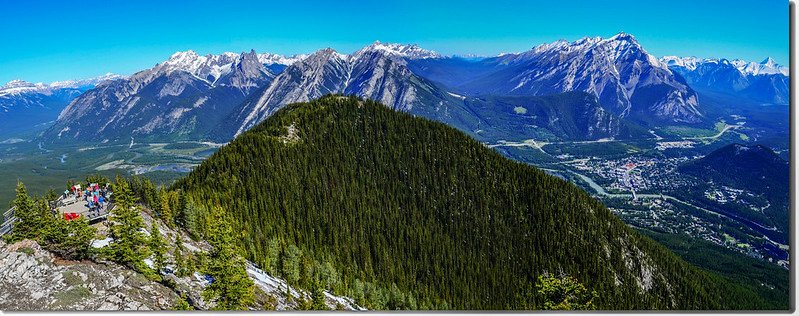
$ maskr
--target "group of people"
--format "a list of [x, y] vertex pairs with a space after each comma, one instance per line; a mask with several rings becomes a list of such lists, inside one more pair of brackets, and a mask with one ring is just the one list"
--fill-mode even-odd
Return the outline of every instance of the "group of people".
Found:
[[85, 201], [85, 206], [92, 212], [97, 212], [103, 209], [109, 200], [112, 193], [109, 189], [110, 184], [106, 184], [101, 186], [97, 183], [91, 183], [84, 189], [80, 184], [76, 184], [70, 187], [70, 189], [64, 192], [65, 197], [74, 196], [77, 200], [81, 200]]

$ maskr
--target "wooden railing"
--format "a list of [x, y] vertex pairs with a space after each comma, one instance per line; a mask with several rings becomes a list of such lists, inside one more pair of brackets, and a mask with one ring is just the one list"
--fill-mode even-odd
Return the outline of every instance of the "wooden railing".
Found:
[[3, 213], [1, 225], [0, 223], [0, 236], [2, 236], [10, 232], [13, 227], [13, 225], [18, 219], [14, 216], [15, 210], [14, 206]]

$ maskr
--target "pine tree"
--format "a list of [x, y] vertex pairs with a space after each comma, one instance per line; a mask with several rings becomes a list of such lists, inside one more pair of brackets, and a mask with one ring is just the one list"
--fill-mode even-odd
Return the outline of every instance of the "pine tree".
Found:
[[189, 275], [189, 270], [188, 266], [187, 261], [183, 254], [184, 249], [181, 238], [179, 235], [176, 237], [175, 244], [174, 257], [176, 268], [175, 275], [179, 277], [183, 277]]
[[279, 272], [280, 248], [280, 242], [276, 239], [269, 239], [266, 244], [267, 244], [263, 262], [264, 268], [266, 270], [270, 273], [274, 275]]
[[284, 277], [289, 284], [295, 285], [299, 282], [300, 278], [300, 261], [302, 254], [301, 250], [294, 245], [289, 245], [286, 250], [284, 255], [282, 258], [282, 272]]
[[59, 195], [51, 186], [46, 192], [45, 196], [44, 196], [47, 202], [52, 202], [58, 199]]
[[44, 219], [43, 212], [40, 207], [27, 193], [26, 188], [23, 183], [18, 181], [16, 189], [16, 196], [12, 203], [15, 210], [15, 215], [18, 219], [14, 226], [9, 238], [10, 241], [18, 241], [24, 239], [38, 239], [44, 226]]
[[147, 245], [149, 240], [142, 231], [144, 227], [144, 223], [129, 186], [126, 180], [118, 176], [114, 188], [114, 197], [117, 204], [109, 220], [112, 224], [111, 229], [111, 235], [114, 240], [111, 242], [110, 247], [115, 261], [128, 266], [140, 272], [147, 274], [152, 272], [142, 261], [150, 255], [150, 251]]
[[159, 199], [159, 206], [158, 208], [159, 212], [159, 216], [164, 223], [169, 227], [173, 227], [174, 223], [173, 213], [170, 204], [170, 192], [164, 190], [160, 190], [158, 195]]
[[89, 224], [87, 219], [81, 217], [69, 221], [53, 218], [48, 226], [44, 230], [42, 236], [42, 243], [45, 248], [63, 258], [73, 260], [79, 260], [89, 258], [92, 252], [91, 242], [96, 236], [97, 229]]
[[223, 211], [219, 207], [213, 208], [212, 217], [217, 220], [216, 225], [211, 227], [208, 236], [208, 242], [214, 247], [209, 256], [209, 260], [206, 272], [213, 280], [202, 292], [203, 298], [210, 302], [215, 302], [214, 310], [245, 310], [254, 303], [254, 284], [247, 274], [244, 260], [241, 256], [233, 230]]
[[544, 302], [543, 309], [548, 310], [591, 310], [595, 309], [593, 301], [597, 296], [596, 291], [588, 291], [583, 284], [579, 283], [575, 278], [568, 276], [560, 278], [549, 276], [539, 276], [536, 286], [538, 294], [542, 296]]
[[319, 285], [312, 287], [314, 288], [311, 294], [311, 305], [313, 310], [329, 310], [329, 307], [325, 304], [325, 300], [324, 289]]
[[166, 247], [164, 244], [157, 221], [154, 219], [152, 220], [150, 233], [149, 246], [153, 254], [154, 260], [154, 269], [159, 273], [165, 264], [165, 259]]
[[183, 211], [181, 213], [183, 217], [184, 226], [190, 235], [191, 238], [195, 240], [199, 239], [201, 236], [200, 231], [201, 231], [199, 223], [200, 210], [193, 201], [187, 200], [184, 207]]

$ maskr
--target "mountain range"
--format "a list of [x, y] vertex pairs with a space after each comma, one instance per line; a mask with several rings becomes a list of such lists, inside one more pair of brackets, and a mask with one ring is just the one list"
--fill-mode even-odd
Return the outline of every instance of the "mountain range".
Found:
[[16, 134], [33, 131], [43, 127], [45, 123], [55, 120], [67, 104], [84, 92], [93, 88], [101, 82], [117, 80], [123, 77], [115, 74], [108, 74], [89, 79], [54, 82], [50, 84], [38, 83], [32, 83], [21, 80], [14, 80], [0, 87], [0, 121], [4, 122], [0, 126], [0, 138], [7, 138]]
[[[56, 120], [43, 135], [42, 139], [54, 142], [126, 142], [131, 138], [157, 140], [210, 140], [226, 142], [262, 121], [287, 104], [308, 101], [326, 94], [350, 94], [379, 101], [392, 108], [446, 123], [482, 140], [517, 139], [521, 125], [523, 134], [545, 134], [557, 139], [590, 140], [609, 137], [622, 138], [645, 134], [630, 132], [663, 125], [708, 125], [717, 121], [703, 106], [702, 98], [696, 91], [719, 91], [762, 103], [787, 104], [787, 69], [768, 59], [762, 63], [675, 57], [658, 58], [648, 53], [631, 34], [620, 33], [610, 38], [588, 37], [573, 42], [561, 41], [539, 45], [526, 52], [479, 58], [445, 56], [416, 46], [375, 42], [351, 54], [343, 54], [329, 48], [311, 54], [288, 57], [250, 52], [202, 56], [190, 51], [176, 53], [163, 62], [125, 78], [104, 82], [82, 93], [74, 93]], [[499, 121], [491, 109], [507, 112], [508, 99], [552, 97], [572, 106], [565, 111], [549, 101], [530, 104], [530, 114], [514, 113]], [[553, 116], [531, 114], [535, 112], [568, 116], [562, 123]]]
[[668, 67], [683, 76], [693, 88], [740, 95], [759, 102], [779, 104], [787, 104], [789, 100], [789, 69], [775, 63], [773, 59], [767, 58], [759, 63], [738, 60], [716, 59], [701, 59], [694, 57], [683, 58], [672, 56], [660, 58]]

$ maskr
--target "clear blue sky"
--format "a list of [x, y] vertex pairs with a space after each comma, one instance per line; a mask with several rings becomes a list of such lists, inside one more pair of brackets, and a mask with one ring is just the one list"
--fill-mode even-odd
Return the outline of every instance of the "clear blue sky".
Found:
[[346, 54], [374, 41], [413, 43], [446, 54], [469, 54], [492, 55], [502, 52], [524, 51], [538, 44], [560, 39], [575, 40], [585, 36], [610, 36], [621, 31], [633, 34], [648, 51], [656, 56], [671, 55], [735, 58], [759, 61], [770, 55], [780, 64], [788, 64], [788, 0], [688, 0], [540, 1], [471, 0], [341, 1], [248, 1], [190, 1], [148, 0], [126, 1], [109, 0], [51, 1], [26, 0], [5, 2], [0, 13], [0, 28], [4, 45], [0, 51], [0, 84], [18, 78], [36, 82], [89, 77], [109, 72], [128, 74], [153, 66], [176, 51], [192, 49], [202, 54], [250, 50], [287, 54], [305, 53], [329, 46]]

